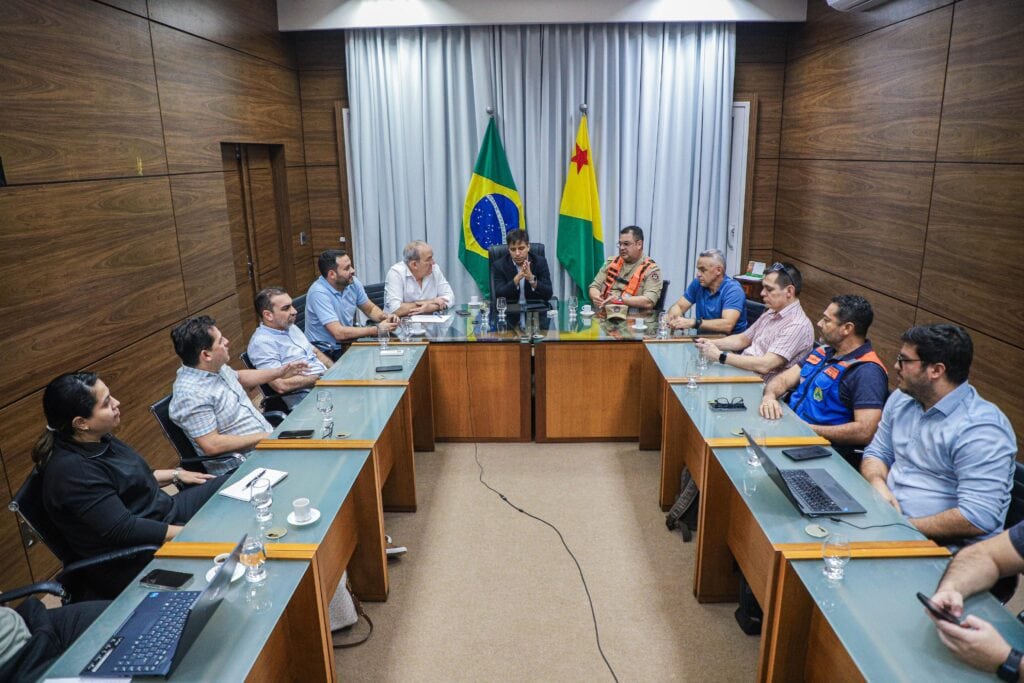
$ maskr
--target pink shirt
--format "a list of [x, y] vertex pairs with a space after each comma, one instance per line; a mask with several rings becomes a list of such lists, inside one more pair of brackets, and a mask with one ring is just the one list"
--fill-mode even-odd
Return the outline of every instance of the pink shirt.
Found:
[[777, 313], [767, 309], [742, 335], [751, 341], [750, 345], [742, 351], [742, 355], [753, 356], [761, 356], [769, 352], [779, 355], [787, 361], [784, 366], [764, 376], [765, 382], [803, 359], [812, 348], [814, 341], [814, 327], [802, 309], [798, 300], [794, 302]]

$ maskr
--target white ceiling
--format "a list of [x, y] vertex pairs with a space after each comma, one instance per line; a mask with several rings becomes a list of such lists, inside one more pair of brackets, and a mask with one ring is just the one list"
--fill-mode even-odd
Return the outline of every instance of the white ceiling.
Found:
[[279, 29], [285, 31], [386, 27], [461, 25], [663, 22], [750, 21], [806, 21], [806, 0], [464, 0], [277, 0]]

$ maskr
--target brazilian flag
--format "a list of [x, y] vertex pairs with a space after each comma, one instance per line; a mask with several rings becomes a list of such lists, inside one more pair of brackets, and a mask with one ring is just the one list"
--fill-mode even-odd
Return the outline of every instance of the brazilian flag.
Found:
[[512, 230], [525, 228], [521, 201], [515, 185], [501, 141], [492, 117], [488, 125], [467, 191], [460, 236], [459, 258], [478, 285], [485, 298], [490, 298], [488, 248], [493, 245], [505, 244], [505, 235]]
[[588, 287], [605, 260], [600, 210], [593, 156], [588, 134], [587, 118], [584, 114], [580, 122], [572, 156], [569, 165], [560, 207], [557, 238], [557, 257], [575, 283], [582, 296], [586, 297]]

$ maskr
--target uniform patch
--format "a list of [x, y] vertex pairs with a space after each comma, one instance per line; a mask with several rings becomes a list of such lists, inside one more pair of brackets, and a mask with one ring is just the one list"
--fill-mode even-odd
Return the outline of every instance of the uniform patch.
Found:
[[650, 277], [651, 281], [656, 282], [660, 280], [660, 273], [659, 271], [655, 271], [651, 273], [649, 277]]
[[813, 392], [813, 399], [818, 402], [823, 401], [824, 396], [821, 388], [816, 387]]
[[824, 371], [826, 375], [833, 379], [839, 378], [840, 370], [837, 366], [830, 366]]

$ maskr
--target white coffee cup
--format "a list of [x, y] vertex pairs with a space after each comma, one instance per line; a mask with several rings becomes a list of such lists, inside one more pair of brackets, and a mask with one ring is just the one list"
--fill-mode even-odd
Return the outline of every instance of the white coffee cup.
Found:
[[222, 565], [230, 557], [230, 553], [224, 552], [226, 553], [221, 553], [215, 556], [213, 559], [214, 564], [218, 566]]
[[633, 326], [637, 330], [645, 330], [647, 327], [646, 323], [641, 319], [636, 319]]
[[307, 497], [296, 498], [292, 503], [294, 517], [297, 522], [304, 522], [309, 520], [312, 515], [310, 501]]
[[472, 295], [470, 298], [470, 305], [476, 306], [480, 304], [480, 297], [477, 295]]
[[592, 312], [592, 307], [590, 304], [586, 304], [582, 306], [582, 312], [588, 314]]

